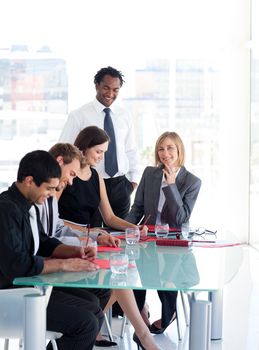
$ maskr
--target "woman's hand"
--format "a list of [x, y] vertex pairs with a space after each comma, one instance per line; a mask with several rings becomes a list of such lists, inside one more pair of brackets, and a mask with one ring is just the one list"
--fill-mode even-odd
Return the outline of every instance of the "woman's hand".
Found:
[[176, 174], [178, 170], [178, 168], [176, 167], [169, 167], [168, 165], [164, 164], [164, 168], [162, 170], [165, 176], [166, 181], [168, 185], [173, 184], [175, 183], [176, 175]]
[[140, 240], [147, 237], [148, 231], [148, 227], [145, 225], [140, 225], [138, 226], [140, 233]]

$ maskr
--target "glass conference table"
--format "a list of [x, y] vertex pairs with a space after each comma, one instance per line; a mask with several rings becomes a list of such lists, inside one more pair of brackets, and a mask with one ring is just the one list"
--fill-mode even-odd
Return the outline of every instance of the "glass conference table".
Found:
[[[241, 246], [221, 247], [210, 248], [201, 245], [188, 247], [166, 246], [157, 246], [155, 242], [143, 242], [133, 246], [122, 245], [122, 249], [127, 253], [130, 259], [130, 266], [126, 275], [113, 275], [109, 269], [103, 268], [94, 272], [61, 272], [14, 279], [14, 285], [35, 286], [41, 289], [41, 299], [51, 287], [101, 288], [173, 290], [189, 292], [191, 297], [190, 308], [189, 350], [206, 350], [210, 348], [210, 339], [222, 339], [222, 316], [223, 288], [237, 273], [241, 264], [243, 255]], [[34, 334], [45, 343], [45, 331], [46, 309], [42, 305], [37, 306], [37, 297], [34, 295], [25, 297], [25, 304], [30, 303], [25, 308], [30, 325], [25, 323], [24, 341], [26, 350], [45, 349], [38, 343], [30, 346]], [[109, 259], [110, 252], [98, 252], [98, 259]], [[198, 292], [204, 292], [208, 292], [208, 300], [198, 300]], [[29, 330], [25, 327], [35, 328]], [[42, 322], [39, 317], [43, 317]]]

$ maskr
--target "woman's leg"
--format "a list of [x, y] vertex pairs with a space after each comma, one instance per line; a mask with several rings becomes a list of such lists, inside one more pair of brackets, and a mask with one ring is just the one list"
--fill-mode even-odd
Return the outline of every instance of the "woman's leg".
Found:
[[156, 350], [160, 348], [155, 344], [153, 337], [150, 332], [147, 326], [143, 320], [140, 314], [134, 295], [132, 290], [120, 289], [115, 289], [112, 294], [116, 297], [117, 300], [124, 312], [128, 319], [129, 319], [135, 330], [135, 332], [142, 344], [144, 348], [152, 350]]

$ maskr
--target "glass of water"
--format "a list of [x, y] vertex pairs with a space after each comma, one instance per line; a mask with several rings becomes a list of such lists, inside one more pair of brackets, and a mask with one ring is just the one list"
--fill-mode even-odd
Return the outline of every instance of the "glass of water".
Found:
[[139, 243], [140, 237], [140, 233], [139, 228], [135, 227], [137, 228], [126, 228], [125, 231], [125, 235], [126, 243], [130, 245], [135, 245], [138, 241]]
[[161, 238], [167, 238], [169, 231], [169, 225], [167, 224], [156, 224], [155, 227], [155, 234], [158, 239]]
[[115, 253], [110, 255], [110, 268], [112, 273], [115, 274], [123, 274], [127, 273], [128, 267], [129, 262], [128, 255], [123, 253]]
[[183, 239], [188, 239], [189, 235], [189, 230], [190, 232], [189, 225], [188, 223], [183, 223], [181, 226], [181, 232]]

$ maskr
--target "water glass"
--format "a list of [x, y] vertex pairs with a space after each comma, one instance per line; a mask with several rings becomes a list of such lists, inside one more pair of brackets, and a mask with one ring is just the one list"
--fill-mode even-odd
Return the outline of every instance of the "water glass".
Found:
[[128, 267], [129, 262], [128, 255], [123, 253], [115, 253], [110, 255], [110, 268], [112, 273], [115, 274], [123, 274], [127, 273]]
[[135, 245], [138, 241], [139, 243], [140, 237], [140, 233], [139, 228], [135, 227], [137, 228], [126, 228], [125, 233], [125, 235], [126, 243], [130, 245]]
[[155, 227], [155, 234], [158, 239], [161, 238], [167, 238], [169, 231], [169, 225], [167, 224], [156, 224]]
[[183, 223], [181, 226], [181, 232], [183, 239], [188, 239], [189, 235], [189, 230], [190, 232], [189, 225], [188, 223]]
[[123, 287], [127, 285], [127, 274], [116, 274], [112, 273], [110, 279], [110, 285], [114, 286], [118, 286]]
[[127, 245], [125, 248], [125, 252], [128, 256], [129, 257], [129, 261], [134, 260], [135, 260], [139, 259], [140, 255], [140, 246], [138, 245]]

